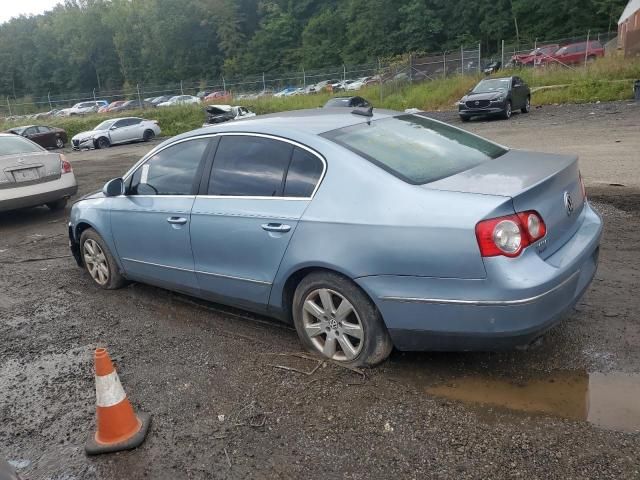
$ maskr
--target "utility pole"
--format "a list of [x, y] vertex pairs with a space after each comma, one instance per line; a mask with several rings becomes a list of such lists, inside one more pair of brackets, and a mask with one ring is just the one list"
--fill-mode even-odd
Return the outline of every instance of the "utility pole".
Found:
[[379, 57], [378, 59], [378, 81], [379, 91], [380, 103], [384, 102], [383, 101], [383, 85], [382, 72], [381, 61]]
[[504, 60], [504, 53], [505, 43], [503, 38], [502, 42], [501, 51], [501, 68], [504, 68], [505, 65]]
[[267, 92], [266, 91], [266, 89], [265, 74], [263, 71], [262, 77], [263, 89], [263, 93]]
[[343, 64], [343, 81], [347, 80], [346, 79], [346, 65]]
[[183, 82], [184, 81], [180, 80], [180, 87], [181, 95], [184, 95], [183, 86]]
[[478, 45], [478, 69], [477, 67], [478, 73], [481, 73], [482, 69], [481, 68], [481, 42], [479, 42]]
[[446, 68], [447, 70], [446, 61], [446, 52], [447, 51], [443, 52], [443, 78], [446, 78], [447, 73]]
[[221, 76], [223, 84], [223, 91], [226, 96], [226, 82], [224, 76]]
[[96, 101], [95, 87], [93, 90], [93, 100]]
[[460, 48], [461, 54], [461, 73], [464, 74], [464, 50], [462, 44]]
[[303, 88], [306, 89], [306, 73], [304, 67], [302, 68], [303, 74]]
[[50, 92], [48, 92], [48, 101], [50, 109], [51, 110], [53, 110], [52, 104], [50, 96]]
[[144, 110], [144, 104], [142, 102], [140, 92], [139, 84], [136, 85], [137, 90], [137, 94], [139, 102], [139, 104]]
[[7, 104], [9, 112], [9, 116], [12, 116], [12, 113], [10, 103], [9, 96], [6, 97], [7, 103]]

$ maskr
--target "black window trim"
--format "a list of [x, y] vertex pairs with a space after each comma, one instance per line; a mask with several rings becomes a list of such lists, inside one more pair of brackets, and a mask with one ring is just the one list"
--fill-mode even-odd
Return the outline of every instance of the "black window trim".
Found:
[[[315, 150], [305, 145], [293, 140], [275, 135], [251, 132], [221, 132], [210, 135], [215, 137], [232, 136], [250, 136], [280, 141], [287, 143], [306, 151], [317, 157], [323, 165], [323, 169], [311, 195], [307, 197], [266, 196], [241, 196], [219, 195], [212, 195], [208, 194], [209, 181], [211, 177], [211, 172], [217, 151], [218, 141], [216, 146], [216, 150], [209, 160], [206, 168], [203, 174], [207, 179], [201, 183], [198, 195], [199, 198], [219, 199], [238, 199], [261, 200], [285, 200], [289, 201], [312, 200], [323, 181], [327, 170], [327, 163], [325, 158]], [[283, 186], [286, 181], [286, 174], [293, 158], [293, 149], [283, 180]]]

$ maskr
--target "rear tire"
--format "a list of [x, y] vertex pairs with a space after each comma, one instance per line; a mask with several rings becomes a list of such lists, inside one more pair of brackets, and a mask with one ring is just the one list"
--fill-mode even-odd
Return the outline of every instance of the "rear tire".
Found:
[[111, 145], [109, 140], [105, 137], [100, 137], [96, 142], [96, 148], [101, 149], [109, 148]]
[[126, 284], [126, 279], [120, 274], [118, 265], [101, 236], [93, 228], [88, 228], [82, 232], [80, 239], [80, 252], [85, 269], [89, 274], [95, 285], [103, 289], [111, 290], [120, 288]]
[[61, 198], [63, 199], [55, 200], [57, 201], [47, 203], [46, 205], [50, 210], [55, 211], [63, 210], [66, 207], [68, 199], [66, 198]]
[[525, 105], [521, 110], [522, 113], [529, 113], [530, 111], [530, 97], [527, 97]]
[[503, 111], [502, 115], [504, 119], [510, 119], [512, 115], [512, 105], [511, 101], [507, 101], [507, 102]]
[[363, 291], [350, 280], [333, 272], [316, 272], [310, 274], [302, 280], [296, 289], [293, 300], [292, 309], [295, 327], [303, 344], [308, 350], [348, 366], [357, 367], [369, 367], [377, 365], [387, 358], [393, 347], [390, 337], [382, 318], [375, 305]]
[[155, 134], [153, 130], [145, 130], [144, 134], [143, 135], [143, 141], [146, 142], [150, 141], [151, 140], [155, 137]]
[[64, 142], [62, 138], [58, 137], [57, 136], [55, 143], [56, 148], [60, 149], [64, 148]]

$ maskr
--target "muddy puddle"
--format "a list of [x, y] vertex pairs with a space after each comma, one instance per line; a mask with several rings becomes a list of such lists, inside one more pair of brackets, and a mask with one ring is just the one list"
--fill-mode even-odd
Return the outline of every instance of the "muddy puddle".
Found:
[[426, 387], [426, 392], [431, 395], [485, 407], [490, 406], [506, 408], [512, 410], [536, 414], [547, 414], [573, 420], [586, 421], [600, 428], [626, 432], [640, 432], [640, 375], [616, 373], [559, 372], [543, 378], [534, 378], [523, 382], [477, 377], [461, 377], [447, 383]]

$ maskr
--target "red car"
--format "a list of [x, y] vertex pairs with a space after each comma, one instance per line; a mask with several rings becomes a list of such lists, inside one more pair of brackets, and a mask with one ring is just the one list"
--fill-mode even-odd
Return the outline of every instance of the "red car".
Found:
[[581, 42], [565, 45], [553, 54], [540, 60], [542, 65], [560, 64], [563, 65], [574, 65], [584, 63], [585, 61], [592, 61], [599, 57], [603, 57], [605, 53], [603, 46], [599, 41], [595, 40], [593, 41], [585, 42]]
[[540, 64], [541, 60], [546, 57], [550, 56], [556, 52], [560, 47], [558, 44], [551, 44], [538, 47], [529, 53], [525, 54], [517, 54], [512, 57], [512, 61], [514, 65], [519, 66], [528, 66], [528, 67]]
[[228, 101], [232, 99], [232, 97], [231, 92], [219, 91], [215, 91], [211, 93], [204, 97], [203, 101], [207, 103], [210, 102], [215, 102]]

